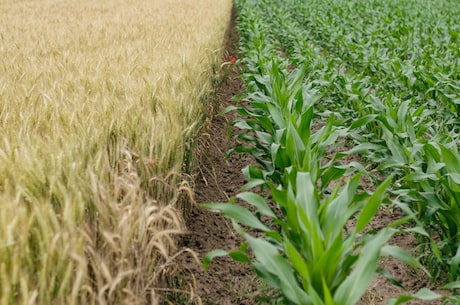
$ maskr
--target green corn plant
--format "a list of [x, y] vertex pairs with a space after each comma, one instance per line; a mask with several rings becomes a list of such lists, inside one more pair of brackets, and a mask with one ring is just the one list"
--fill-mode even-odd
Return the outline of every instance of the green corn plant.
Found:
[[[336, 186], [331, 195], [324, 197], [321, 190], [315, 186], [311, 174], [307, 172], [297, 172], [286, 170], [287, 184], [283, 187], [277, 187], [271, 183], [267, 183], [272, 195], [270, 202], [260, 195], [249, 192], [240, 193], [237, 198], [245, 201], [257, 211], [255, 215], [246, 208], [234, 203], [213, 203], [204, 205], [214, 211], [220, 211], [232, 220], [236, 229], [246, 240], [239, 250], [227, 253], [236, 260], [242, 262], [250, 262], [261, 279], [280, 292], [282, 301], [286, 304], [339, 305], [351, 305], [357, 303], [377, 271], [377, 262], [380, 255], [396, 255], [415, 267], [421, 267], [417, 261], [393, 246], [386, 246], [386, 242], [397, 230], [390, 226], [378, 232], [364, 231], [383, 200], [385, 192], [391, 181], [391, 177], [383, 182], [371, 196], [358, 192], [360, 176], [359, 174], [348, 180], [342, 188]], [[218, 250], [207, 254], [205, 261], [206, 268], [214, 257], [228, 254], [224, 251]], [[356, 216], [356, 228], [351, 232], [347, 232], [346, 224]], [[253, 251], [255, 259], [251, 261], [247, 246]], [[255, 230], [262, 232], [255, 237], [247, 232]]]
[[[427, 134], [435, 133], [432, 124], [429, 120], [431, 111], [422, 107], [416, 108], [413, 101], [405, 101], [396, 106], [391, 103], [384, 103], [384, 111], [377, 119], [381, 127], [384, 144], [377, 148], [382, 151], [387, 151], [387, 156], [376, 169], [394, 172], [397, 179], [393, 193], [409, 205], [409, 209], [415, 214], [418, 221], [419, 231], [423, 234], [417, 234], [419, 241], [418, 251], [422, 260], [426, 262], [433, 274], [434, 278], [445, 271], [450, 275], [448, 281], [454, 281], [459, 280], [457, 252], [459, 248], [459, 233], [456, 226], [460, 225], [459, 211], [458, 180], [454, 180], [460, 168], [458, 154], [454, 146], [450, 145], [449, 149], [438, 142], [451, 142], [453, 138], [447, 137], [434, 139], [430, 143], [426, 138]], [[437, 236], [438, 240], [434, 240], [431, 236]], [[372, 147], [366, 144], [367, 148]]]
[[421, 150], [421, 157], [425, 162], [419, 166], [413, 167], [413, 171], [404, 177], [401, 182], [401, 189], [393, 192], [405, 201], [416, 215], [423, 234], [419, 234], [419, 251], [422, 259], [431, 269], [435, 278], [443, 274], [449, 274], [447, 281], [460, 281], [460, 232], [458, 228], [460, 224], [460, 157], [456, 147], [451, 145], [450, 147], [434, 142], [429, 142], [424, 144]]
[[[445, 116], [437, 108], [454, 110], [445, 103], [440, 108], [432, 98], [448, 96], [455, 101], [455, 92], [445, 90], [445, 77], [439, 76], [440, 65], [423, 62], [423, 54], [417, 51], [420, 45], [409, 45], [415, 41], [411, 31], [417, 6], [406, 15], [405, 11], [394, 15], [401, 17], [401, 22], [390, 23], [393, 11], [399, 9], [395, 2], [364, 2], [359, 0], [330, 2], [315, 0], [300, 1], [286, 0], [281, 7], [278, 1], [270, 0], [259, 1], [241, 0], [236, 2], [240, 13], [241, 48], [250, 108], [233, 108], [246, 118], [235, 121], [236, 126], [247, 131], [238, 138], [247, 144], [234, 149], [252, 154], [262, 167], [249, 166], [244, 171], [249, 182], [247, 188], [258, 186], [269, 189], [271, 197], [253, 203], [257, 210], [255, 216], [241, 208], [213, 205], [214, 210], [221, 210], [240, 224], [251, 227], [246, 221], [256, 219], [260, 222], [254, 227], [264, 232], [264, 236], [256, 238], [265, 240], [279, 252], [272, 252], [275, 261], [281, 264], [279, 257], [289, 259], [294, 258], [280, 242], [291, 237], [298, 243], [302, 236], [285, 232], [294, 232], [285, 224], [303, 212], [282, 201], [285, 196], [276, 195], [292, 192], [296, 198], [298, 175], [308, 174], [320, 203], [336, 195], [332, 181], [350, 177], [357, 170], [365, 172], [361, 165], [344, 166], [338, 162], [343, 156], [358, 153], [373, 164], [368, 165], [386, 175], [394, 175], [395, 182], [390, 189], [418, 227], [409, 229], [423, 236], [430, 236], [423, 223], [433, 210], [432, 206], [415, 196], [426, 167], [424, 146], [431, 137], [444, 143], [448, 138], [455, 139], [451, 132], [447, 137], [439, 136], [447, 130], [455, 130], [458, 121], [454, 113]], [[294, 303], [304, 296], [299, 290], [288, 291], [286, 287], [278, 283], [273, 275], [262, 267], [269, 261], [252, 263], [272, 286], [280, 290], [285, 301]], [[238, 260], [249, 262], [245, 247], [257, 248], [257, 242], [236, 224], [241, 233], [249, 240], [240, 249], [229, 254]], [[314, 304], [321, 304], [328, 295], [327, 289], [320, 290], [318, 283], [313, 285], [315, 293], [310, 289], [307, 294]], [[428, 299], [435, 296], [422, 291], [414, 296], [403, 296], [395, 301], [399, 303], [412, 298]], [[346, 137], [358, 145], [345, 152], [335, 153], [336, 148], [344, 145]], [[375, 13], [376, 26], [359, 19], [357, 14], [368, 14]], [[419, 71], [421, 65], [434, 68], [436, 75]], [[437, 243], [433, 241], [433, 251], [443, 252]], [[382, 30], [392, 33], [388, 38], [379, 34]], [[318, 223], [313, 221], [310, 229], [318, 231]], [[268, 206], [277, 218], [269, 218]], [[453, 75], [448, 68], [442, 68], [446, 75]], [[239, 218], [238, 212], [244, 213], [244, 220]], [[288, 283], [292, 284], [292, 278], [285, 278]], [[293, 69], [292, 63], [302, 68]], [[322, 128], [316, 130], [319, 121]], [[367, 197], [363, 195], [360, 200], [365, 201]], [[437, 48], [428, 48], [430, 53]]]
[[[225, 111], [236, 110], [244, 117], [235, 120], [234, 125], [245, 132], [238, 135], [238, 139], [247, 143], [232, 150], [233, 151], [250, 153], [262, 166], [263, 170], [262, 176], [276, 183], [281, 183], [284, 169], [291, 167], [303, 171], [307, 171], [312, 174], [314, 181], [323, 180], [322, 186], [328, 186], [327, 177], [336, 172], [343, 174], [344, 170], [339, 170], [333, 158], [325, 164], [321, 164], [323, 157], [341, 146], [348, 129], [337, 125], [335, 118], [332, 114], [320, 129], [314, 132], [311, 131], [315, 120], [314, 106], [321, 96], [315, 89], [303, 82], [304, 72], [302, 68], [288, 72], [279, 68], [283, 66], [279, 61], [272, 59], [259, 68], [269, 74], [250, 78], [248, 82], [252, 82], [253, 92], [248, 95], [251, 107], [230, 107]], [[329, 175], [323, 175], [329, 168]]]

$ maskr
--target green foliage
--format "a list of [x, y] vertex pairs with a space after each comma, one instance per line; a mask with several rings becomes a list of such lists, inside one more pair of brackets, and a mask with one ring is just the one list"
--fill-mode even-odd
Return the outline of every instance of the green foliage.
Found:
[[[460, 77], [458, 68], [460, 8], [457, 2], [448, 0], [433, 1], [291, 0], [238, 0], [240, 44], [249, 107], [230, 107], [243, 117], [233, 123], [243, 131], [238, 137], [243, 144], [233, 151], [250, 153], [260, 166], [249, 166], [243, 171], [248, 181], [243, 190], [259, 187], [269, 195], [265, 197], [248, 192], [238, 195], [255, 210], [253, 217], [243, 208], [234, 204], [212, 204], [208, 206], [230, 217], [247, 241], [240, 250], [230, 253], [236, 260], [249, 262], [246, 245], [254, 252], [255, 260], [251, 262], [261, 278], [279, 291], [286, 304], [355, 304], [375, 273], [375, 262], [380, 255], [391, 255], [415, 267], [424, 269], [418, 259], [422, 261], [435, 279], [446, 273], [450, 282], [442, 288], [454, 291], [453, 296], [444, 296], [425, 290], [393, 300], [391, 304], [399, 304], [412, 299], [428, 300], [441, 298], [446, 302], [459, 302], [455, 295], [460, 274], [460, 157], [458, 153], [459, 133]], [[405, 229], [416, 235], [419, 242], [417, 259], [397, 248], [385, 244], [397, 226], [410, 219], [413, 226]], [[408, 215], [378, 232], [366, 231], [366, 227], [383, 201], [395, 204]], [[375, 183], [375, 192], [361, 190], [358, 182], [363, 174]], [[343, 158], [358, 155], [365, 165], [354, 161], [344, 164]], [[347, 231], [347, 222], [355, 217], [356, 224], [352, 232]], [[255, 237], [248, 233], [250, 228], [262, 231]], [[392, 200], [386, 198], [385, 191], [390, 191]], [[280, 282], [280, 271], [285, 278]]]
[[[358, 174], [340, 189], [337, 187], [332, 195], [321, 200], [321, 190], [314, 186], [310, 172], [287, 172], [287, 185], [282, 188], [268, 183], [277, 205], [271, 204], [261, 196], [253, 193], [243, 193], [238, 196], [245, 199], [249, 205], [257, 207], [266, 225], [261, 225], [262, 218], [248, 218], [248, 210], [233, 203], [221, 204], [217, 203], [205, 204], [209, 208], [222, 213], [233, 220], [236, 230], [244, 236], [255, 257], [252, 264], [258, 275], [270, 285], [280, 291], [287, 304], [355, 304], [364, 292], [376, 271], [376, 265], [382, 248], [396, 230], [389, 227], [375, 234], [362, 232], [376, 212], [391, 179], [387, 179], [371, 196], [361, 196], [356, 193], [360, 177]], [[358, 225], [353, 232], [344, 234], [344, 229], [347, 223], [359, 209], [363, 209], [358, 218]], [[244, 255], [247, 245], [243, 245], [242, 249], [228, 253], [236, 260], [244, 262], [250, 261], [249, 256]], [[208, 254], [205, 260], [206, 268], [213, 257], [228, 254], [224, 251], [218, 250]], [[260, 229], [264, 234], [256, 238], [245, 231], [240, 224], [247, 229]]]

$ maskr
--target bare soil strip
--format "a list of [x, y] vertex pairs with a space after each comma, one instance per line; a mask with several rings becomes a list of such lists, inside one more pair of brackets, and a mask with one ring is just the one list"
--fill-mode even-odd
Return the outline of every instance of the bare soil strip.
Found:
[[[226, 44], [226, 57], [223, 61], [229, 61], [229, 67], [224, 67], [225, 75], [216, 93], [216, 100], [214, 114], [208, 128], [201, 138], [205, 150], [195, 174], [195, 200], [197, 204], [193, 207], [187, 221], [188, 234], [183, 236], [180, 246], [187, 247], [196, 252], [200, 260], [209, 252], [216, 249], [233, 250], [238, 248], [242, 240], [233, 229], [230, 221], [219, 215], [197, 205], [210, 202], [227, 202], [229, 198], [237, 194], [240, 187], [244, 185], [245, 181], [241, 169], [251, 162], [250, 157], [234, 154], [229, 159], [225, 158], [227, 151], [237, 145], [234, 139], [228, 136], [234, 114], [219, 115], [218, 113], [226, 107], [232, 104], [233, 97], [243, 91], [243, 82], [238, 78], [240, 71], [237, 67], [230, 63], [230, 57], [238, 58], [237, 49], [238, 36], [235, 27], [235, 10], [233, 9], [232, 23], [229, 28]], [[193, 276], [196, 283], [197, 293], [200, 297], [203, 304], [215, 304], [223, 305], [238, 304], [245, 305], [256, 304], [251, 295], [257, 289], [257, 282], [256, 277], [250, 266], [237, 263], [227, 257], [214, 259], [207, 271], [191, 257], [186, 257], [184, 262], [180, 263], [186, 270], [189, 276]]]

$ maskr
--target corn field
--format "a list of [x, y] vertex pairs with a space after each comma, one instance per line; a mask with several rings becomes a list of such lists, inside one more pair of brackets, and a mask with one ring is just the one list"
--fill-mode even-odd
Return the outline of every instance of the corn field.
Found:
[[[236, 111], [241, 116], [232, 123], [241, 131], [237, 137], [243, 144], [229, 153], [249, 153], [259, 166], [248, 165], [243, 171], [247, 181], [240, 194], [227, 203], [208, 203], [207, 207], [230, 218], [235, 228], [245, 239], [240, 248], [230, 252], [215, 250], [205, 258], [206, 267], [215, 256], [230, 255], [234, 260], [251, 264], [259, 277], [276, 293], [275, 304], [328, 305], [352, 305], [357, 303], [365, 292], [373, 277], [382, 272], [394, 280], [376, 265], [381, 257], [392, 256], [427, 274], [439, 288], [437, 293], [426, 288], [390, 300], [388, 304], [400, 304], [410, 300], [439, 300], [439, 304], [460, 304], [457, 290], [460, 286], [460, 157], [459, 153], [460, 55], [460, 5], [457, 1], [395, 0], [384, 1], [254, 0], [237, 0], [242, 76], [247, 88], [243, 98], [250, 106], [231, 105], [226, 111]], [[404, 215], [381, 230], [369, 230], [368, 226], [380, 208], [401, 210]], [[410, 253], [387, 242], [399, 232], [408, 232], [416, 237], [418, 246]], [[360, 185], [363, 178], [373, 181], [374, 188], [365, 189]], [[249, 208], [237, 204], [237, 199], [245, 201]], [[347, 162], [351, 155], [355, 161]]]

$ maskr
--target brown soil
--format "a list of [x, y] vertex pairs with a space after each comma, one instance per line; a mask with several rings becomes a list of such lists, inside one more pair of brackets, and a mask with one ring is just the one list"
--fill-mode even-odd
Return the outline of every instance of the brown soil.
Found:
[[[239, 188], [244, 185], [245, 181], [241, 170], [252, 161], [248, 156], [233, 154], [227, 160], [225, 156], [228, 150], [236, 146], [236, 141], [228, 133], [234, 133], [231, 129], [231, 122], [235, 117], [234, 112], [223, 115], [217, 114], [226, 107], [233, 104], [234, 96], [244, 91], [243, 83], [239, 77], [240, 72], [239, 68], [230, 62], [230, 56], [238, 58], [236, 47], [238, 39], [235, 27], [235, 11], [233, 10], [232, 23], [228, 32], [225, 56], [226, 63], [223, 70], [223, 79], [216, 93], [217, 100], [210, 125], [201, 138], [202, 143], [206, 150], [202, 156], [195, 174], [195, 200], [197, 204], [192, 209], [187, 221], [188, 234], [184, 235], [180, 245], [192, 249], [201, 261], [208, 252], [216, 249], [233, 250], [237, 249], [243, 240], [233, 229], [230, 221], [219, 215], [199, 206], [200, 203], [219, 202], [226, 202], [238, 193]], [[258, 286], [256, 277], [249, 264], [239, 264], [227, 257], [214, 259], [207, 271], [189, 255], [182, 264], [189, 276], [193, 275], [196, 281], [196, 292], [199, 296], [203, 304], [227, 305], [236, 304], [247, 305], [256, 304], [252, 295]]]
[[[235, 113], [229, 113], [225, 115], [214, 115], [207, 130], [202, 137], [202, 141], [206, 150], [202, 157], [195, 175], [195, 200], [198, 204], [193, 207], [187, 221], [188, 233], [184, 235], [180, 242], [180, 246], [192, 249], [201, 261], [208, 252], [216, 249], [233, 250], [238, 248], [242, 240], [234, 231], [230, 221], [199, 206], [200, 203], [213, 202], [225, 202], [231, 197], [237, 194], [239, 189], [245, 182], [241, 169], [253, 161], [247, 156], [234, 154], [229, 159], [225, 158], [226, 152], [238, 144], [232, 137], [228, 137], [229, 130], [234, 134], [230, 123], [235, 117]], [[227, 257], [214, 259], [208, 271], [203, 270], [202, 265], [190, 255], [185, 257], [179, 262], [183, 269], [181, 273], [185, 278], [184, 282], [195, 282], [195, 292], [198, 296], [193, 303], [228, 305], [235, 304], [248, 305], [257, 303], [255, 296], [260, 283], [249, 265], [236, 263]], [[423, 274], [394, 259], [382, 259], [380, 265], [387, 270], [411, 292], [415, 292], [420, 288], [429, 286], [429, 281]], [[244, 90], [242, 81], [238, 77], [240, 71], [237, 66], [229, 63], [225, 76], [216, 94], [217, 100], [215, 114], [233, 103], [233, 97]], [[396, 297], [405, 292], [388, 282], [384, 277], [378, 276], [373, 281], [368, 290], [362, 298], [358, 305], [381, 305], [386, 304], [389, 298]], [[372, 227], [376, 229], [382, 228], [401, 216], [396, 212], [382, 209], [372, 223]], [[238, 39], [233, 18], [228, 37], [226, 57], [227, 62], [230, 54], [238, 59], [236, 44]], [[415, 244], [413, 236], [408, 234], [401, 234], [394, 237], [391, 243], [402, 247], [410, 252]], [[441, 301], [422, 302], [417, 300], [406, 304], [441, 304]], [[173, 304], [186, 304], [187, 300], [175, 300]], [[373, 186], [363, 185], [365, 189]]]
[[[234, 154], [229, 159], [225, 158], [226, 152], [236, 145], [235, 141], [227, 136], [232, 114], [224, 116], [218, 115], [214, 117], [206, 134], [208, 138], [208, 145], [206, 153], [200, 163], [195, 183], [195, 199], [196, 203], [221, 202], [227, 202], [231, 196], [235, 196], [245, 181], [241, 171], [251, 160], [247, 157]], [[238, 264], [226, 257], [214, 259], [206, 272], [190, 258], [186, 265], [188, 269], [196, 278], [197, 292], [202, 300], [203, 304], [254, 304], [250, 295], [257, 287], [255, 277], [249, 265]], [[220, 215], [211, 212], [197, 204], [192, 210], [187, 222], [188, 234], [183, 237], [181, 245], [194, 249], [201, 261], [208, 252], [216, 249], [233, 250], [238, 248], [242, 240], [233, 230], [231, 222]], [[221, 102], [217, 110], [221, 110], [226, 106], [230, 105], [232, 97], [243, 89], [241, 82], [237, 77], [238, 73], [236, 68], [229, 69], [230, 74], [219, 89], [218, 95]]]

